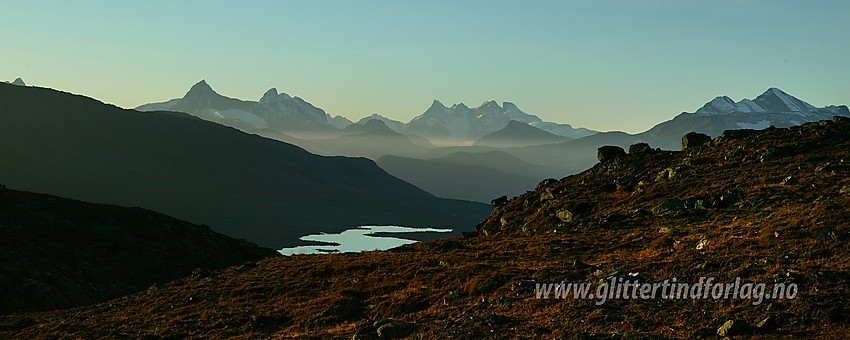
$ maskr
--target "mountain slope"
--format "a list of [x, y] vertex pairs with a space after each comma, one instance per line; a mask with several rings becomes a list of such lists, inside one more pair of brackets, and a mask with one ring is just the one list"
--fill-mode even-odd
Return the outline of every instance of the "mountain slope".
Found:
[[277, 251], [260, 247], [213, 232], [206, 226], [195, 225], [143, 209], [93, 204], [46, 195], [4, 189], [0, 185], [0, 259], [0, 301], [0, 313], [60, 309], [99, 302], [143, 290], [156, 283], [161, 284], [190, 274], [194, 269], [213, 270], [280, 255]]
[[[6, 337], [111, 337], [378, 338], [471, 338], [714, 338], [720, 334], [764, 339], [787, 338], [843, 338], [850, 334], [848, 310], [850, 283], [847, 230], [850, 168], [850, 122], [838, 120], [783, 129], [771, 129], [738, 138], [732, 132], [703, 146], [681, 151], [635, 153], [601, 163], [580, 174], [542, 182], [525, 194], [500, 205], [474, 233], [462, 238], [422, 242], [387, 251], [300, 256], [262, 260], [255, 269], [215, 272], [208, 278], [185, 278], [156, 290], [81, 309], [24, 315], [0, 316]], [[637, 282], [650, 284], [699, 283], [700, 278], [712, 278], [712, 284], [742, 284], [736, 298], [712, 295], [698, 299], [667, 297], [670, 288], [641, 293], [625, 286]], [[564, 298], [537, 298], [537, 288], [562, 283], [590, 284], [588, 292], [605, 296], [616, 289], [600, 290], [601, 283], [621, 282], [619, 297], [578, 299], [572, 291]], [[799, 287], [794, 297], [759, 299], [757, 291], [771, 293], [776, 284]], [[745, 289], [744, 284], [766, 283], [765, 289]]]
[[47, 89], [0, 84], [0, 176], [6, 185], [28, 191], [43, 192], [94, 202], [143, 207], [195, 223], [210, 225], [216, 231], [263, 245], [277, 248], [294, 243], [298, 236], [319, 231], [336, 231], [363, 224], [378, 224], [470, 228], [491, 210], [479, 203], [438, 199], [416, 187], [391, 176], [365, 158], [319, 157], [292, 145], [256, 136], [180, 113], [125, 110], [88, 98]]
[[527, 124], [513, 120], [511, 120], [506, 127], [500, 130], [486, 135], [476, 140], [473, 145], [497, 147], [503, 148], [508, 147], [519, 147], [533, 145], [551, 144], [568, 141], [570, 138], [553, 134]]

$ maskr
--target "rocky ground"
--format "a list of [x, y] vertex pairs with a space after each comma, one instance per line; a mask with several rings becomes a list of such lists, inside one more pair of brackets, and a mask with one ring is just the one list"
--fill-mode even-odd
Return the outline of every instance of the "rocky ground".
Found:
[[[418, 243], [386, 251], [270, 258], [246, 265], [194, 275], [135, 294], [96, 305], [58, 311], [0, 315], [0, 337], [111, 337], [182, 338], [186, 337], [359, 338], [697, 338], [744, 335], [759, 338], [839, 338], [850, 334], [847, 318], [850, 299], [850, 254], [847, 237], [850, 197], [850, 123], [839, 119], [784, 129], [769, 129], [758, 132], [729, 132], [703, 145], [693, 139], [682, 152], [658, 151], [636, 145], [626, 155], [614, 153], [589, 170], [560, 180], [546, 180], [524, 195], [496, 203], [496, 210], [474, 232], [463, 237]], [[649, 281], [677, 278], [680, 282], [696, 282], [699, 277], [715, 277], [718, 282], [733, 282], [737, 276], [748, 282], [798, 284], [800, 293], [795, 299], [767, 300], [755, 306], [751, 300], [611, 300], [599, 306], [595, 300], [535, 299], [535, 283], [561, 282], [598, 283], [614, 277], [638, 278]]]

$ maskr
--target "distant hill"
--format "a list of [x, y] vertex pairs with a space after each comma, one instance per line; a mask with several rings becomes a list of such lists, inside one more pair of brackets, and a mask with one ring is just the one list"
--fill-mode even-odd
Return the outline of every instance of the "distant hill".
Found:
[[125, 110], [84, 97], [48, 89], [0, 84], [0, 178], [6, 185], [23, 190], [48, 193], [92, 202], [144, 207], [195, 223], [210, 225], [215, 231], [274, 248], [293, 244], [299, 236], [320, 231], [333, 232], [360, 225], [405, 225], [470, 229], [492, 210], [489, 206], [478, 203], [439, 199], [412, 185], [389, 175], [369, 159], [315, 156], [298, 147], [243, 132], [181, 113]]
[[570, 138], [551, 133], [532, 126], [528, 124], [512, 120], [508, 124], [505, 128], [482, 137], [475, 141], [474, 145], [481, 146], [487, 146], [504, 148], [505, 147], [517, 147], [533, 145], [551, 144], [568, 141]]
[[426, 160], [394, 156], [383, 156], [377, 160], [378, 165], [391, 174], [418, 186], [439, 197], [454, 198], [482, 202], [489, 202], [493, 199], [503, 195], [516, 196], [536, 184], [540, 179], [508, 173], [484, 166], [478, 165], [459, 164], [437, 159]]
[[501, 151], [494, 150], [486, 152], [456, 152], [442, 157], [425, 159], [391, 156], [385, 156], [378, 159], [377, 164], [391, 174], [407, 181], [437, 196], [483, 202], [489, 202], [493, 199], [503, 195], [511, 197], [524, 193], [527, 188], [548, 177], [562, 177], [566, 175], [564, 170], [526, 163], [511, 155]]
[[206, 226], [196, 225], [143, 209], [94, 204], [47, 195], [4, 189], [0, 186], [0, 296], [0, 313], [60, 309], [94, 303], [143, 290], [157, 283], [162, 284], [178, 278], [188, 276], [196, 269], [213, 270], [280, 255], [277, 251], [234, 239], [212, 231]]

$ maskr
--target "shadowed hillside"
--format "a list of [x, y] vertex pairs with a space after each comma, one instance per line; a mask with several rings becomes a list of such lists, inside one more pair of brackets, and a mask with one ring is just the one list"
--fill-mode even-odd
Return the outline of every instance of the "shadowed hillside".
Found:
[[125, 110], [88, 98], [47, 89], [0, 84], [0, 178], [8, 186], [23, 190], [48, 193], [92, 202], [144, 207], [195, 223], [210, 225], [216, 231], [266, 246], [278, 248], [295, 243], [298, 236], [319, 231], [333, 232], [360, 225], [397, 225], [443, 227], [469, 230], [492, 209], [479, 203], [439, 199], [412, 185], [389, 175], [365, 158], [323, 157], [311, 154], [296, 146], [245, 133], [181, 113]]
[[146, 289], [156, 283], [162, 284], [190, 274], [196, 269], [213, 270], [280, 255], [277, 251], [234, 239], [212, 231], [206, 226], [192, 224], [143, 209], [94, 204], [47, 195], [24, 192], [0, 188], [0, 293], [0, 313], [58, 309], [100, 302]]

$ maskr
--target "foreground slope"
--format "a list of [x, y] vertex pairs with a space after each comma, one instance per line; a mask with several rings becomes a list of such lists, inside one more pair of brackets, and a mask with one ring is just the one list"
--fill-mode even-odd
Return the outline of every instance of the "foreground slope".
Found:
[[234, 239], [211, 231], [209, 227], [192, 224], [142, 209], [93, 204], [53, 196], [6, 189], [0, 186], [0, 294], [0, 313], [57, 309], [100, 302], [145, 289], [156, 283], [163, 283], [188, 275], [197, 269], [213, 270], [280, 255], [277, 251]]
[[412, 185], [389, 175], [365, 158], [319, 157], [292, 145], [256, 136], [180, 113], [125, 110], [88, 98], [47, 89], [0, 84], [0, 179], [9, 187], [95, 202], [147, 208], [195, 223], [210, 225], [216, 231], [276, 249], [295, 242], [298, 236], [319, 231], [338, 231], [358, 225], [399, 225], [445, 227], [469, 230], [492, 209], [479, 203], [439, 199]]
[[[748, 334], [755, 337], [838, 338], [850, 335], [847, 306], [850, 301], [850, 251], [845, 233], [850, 229], [846, 207], [850, 204], [850, 122], [818, 122], [790, 128], [727, 135], [706, 145], [679, 152], [645, 152], [603, 162], [580, 174], [540, 183], [535, 190], [503, 204], [468, 237], [424, 242], [385, 251], [350, 254], [304, 255], [264, 260], [251, 270], [225, 270], [204, 278], [187, 278], [148, 292], [113, 300], [108, 304], [65, 311], [0, 317], [6, 336], [144, 337], [169, 336], [222, 337], [226, 336], [300, 338], [376, 338], [379, 333], [386, 337], [437, 338], [688, 338], [715, 337], [724, 323], [734, 322], [727, 335]], [[599, 306], [596, 300], [535, 299], [536, 283], [595, 283], [621, 278], [654, 281], [676, 278], [681, 282], [695, 282], [704, 275], [726, 284], [740, 277], [746, 282], [799, 284], [799, 295], [794, 299], [765, 300], [756, 306], [753, 300], [610, 300]]]

